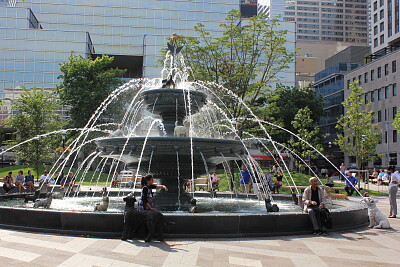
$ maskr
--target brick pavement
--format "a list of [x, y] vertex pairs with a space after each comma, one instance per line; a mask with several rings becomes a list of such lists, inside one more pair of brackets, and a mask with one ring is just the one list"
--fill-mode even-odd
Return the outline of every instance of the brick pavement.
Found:
[[[400, 266], [400, 218], [390, 220], [393, 229], [384, 230], [363, 228], [351, 231], [332, 233], [327, 237], [307, 235], [288, 236], [261, 238], [221, 239], [187, 239], [175, 240], [169, 239], [164, 242], [154, 242], [150, 244], [139, 241], [124, 242], [119, 240], [63, 236], [48, 234], [29, 233], [9, 230], [0, 230], [0, 262], [1, 266], [107, 266], [209, 266], [308, 266]], [[388, 212], [388, 197], [377, 197], [379, 207], [386, 215]], [[351, 198], [357, 202], [360, 198]]]

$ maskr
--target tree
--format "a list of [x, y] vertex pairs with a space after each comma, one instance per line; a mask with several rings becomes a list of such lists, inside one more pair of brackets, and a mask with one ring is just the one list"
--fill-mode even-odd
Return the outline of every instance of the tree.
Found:
[[[278, 125], [294, 133], [298, 133], [298, 131], [292, 123], [299, 110], [307, 107], [310, 111], [310, 118], [312, 121], [311, 125], [316, 124], [323, 113], [322, 101], [321, 97], [318, 97], [315, 92], [309, 89], [300, 90], [300, 88], [278, 85], [276, 90], [272, 91], [265, 97], [259, 98], [254, 105], [259, 106], [256, 115], [265, 120]], [[273, 139], [278, 142], [285, 143], [292, 137], [289, 133], [279, 130], [274, 127], [267, 127]]]
[[[292, 124], [296, 131], [298, 136], [302, 139], [310, 144], [316, 149], [321, 152], [323, 151], [322, 145], [320, 143], [320, 135], [319, 128], [314, 127], [314, 122], [311, 117], [312, 113], [309, 107], [299, 109], [292, 122]], [[292, 150], [304, 160], [310, 159], [314, 159], [319, 157], [319, 155], [314, 149], [304, 142], [293, 136], [292, 136], [288, 143]]]
[[[30, 91], [23, 87], [24, 92], [18, 100], [13, 101], [13, 110], [17, 111], [17, 114], [13, 116], [6, 121], [8, 127], [16, 129], [17, 139], [9, 142], [8, 145], [13, 145], [40, 135], [61, 129], [62, 125], [59, 114], [56, 112], [60, 107], [57, 101], [56, 95], [53, 91], [49, 92], [35, 87]], [[49, 135], [49, 136], [38, 138], [20, 146], [15, 149], [19, 159], [23, 160], [27, 163], [33, 165], [37, 174], [39, 171], [39, 166], [46, 162], [50, 162], [53, 158], [56, 143], [60, 137], [56, 135]]]
[[[213, 37], [202, 24], [196, 24], [195, 31], [199, 37], [182, 37], [178, 41], [186, 47], [182, 51], [186, 64], [193, 70], [192, 75], [194, 79], [218, 83], [231, 90], [252, 108], [259, 97], [265, 96], [268, 91], [270, 82], [279, 78], [278, 73], [287, 68], [294, 58], [294, 54], [286, 50], [285, 43], [286, 30], [278, 30], [279, 22], [275, 19], [267, 19], [264, 14], [257, 15], [245, 21], [241, 20], [240, 12], [236, 10], [231, 10], [228, 15], [225, 23], [220, 25], [223, 30], [222, 37]], [[235, 101], [225, 101], [235, 119], [247, 114], [243, 106]]]
[[399, 110], [396, 115], [395, 119], [393, 123], [393, 125], [399, 132], [400, 130], [400, 110]]
[[71, 127], [84, 127], [89, 119], [99, 106], [109, 94], [112, 90], [122, 83], [119, 77], [122, 77], [125, 71], [117, 68], [108, 68], [114, 58], [109, 56], [104, 55], [95, 59], [90, 58], [86, 59], [81, 56], [78, 56], [72, 51], [68, 62], [60, 63], [60, 69], [63, 74], [59, 76], [62, 81], [57, 87], [57, 91], [60, 95], [62, 103], [70, 107], [69, 112], [70, 119], [69, 123]]
[[363, 103], [362, 96], [364, 92], [361, 87], [358, 86], [358, 82], [356, 81], [350, 84], [350, 96], [342, 103], [345, 108], [345, 114], [340, 117], [336, 126], [337, 129], [343, 131], [343, 134], [338, 134], [338, 138], [335, 142], [343, 152], [347, 153], [356, 158], [357, 167], [362, 167], [362, 164], [367, 163], [368, 161], [373, 159], [376, 151], [376, 147], [381, 137], [381, 133], [378, 130], [377, 124], [373, 124], [373, 112], [369, 109], [370, 103], [365, 105]]

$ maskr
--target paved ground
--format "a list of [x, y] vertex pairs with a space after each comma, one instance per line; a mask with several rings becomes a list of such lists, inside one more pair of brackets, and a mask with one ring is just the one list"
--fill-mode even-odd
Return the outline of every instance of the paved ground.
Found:
[[[400, 219], [390, 219], [393, 229], [384, 230], [363, 228], [352, 231], [332, 233], [327, 237], [307, 235], [260, 238], [226, 239], [200, 239], [166, 240], [166, 242], [155, 242], [148, 244], [141, 241], [124, 242], [119, 240], [73, 237], [48, 234], [39, 234], [5, 230], [0, 230], [0, 266], [7, 266], [153, 266], [252, 266], [354, 266], [400, 266]], [[379, 208], [388, 215], [388, 197], [377, 197]]]

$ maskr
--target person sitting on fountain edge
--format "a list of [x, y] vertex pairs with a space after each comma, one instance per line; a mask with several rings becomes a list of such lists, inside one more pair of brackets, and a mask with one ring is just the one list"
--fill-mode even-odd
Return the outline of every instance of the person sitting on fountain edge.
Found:
[[155, 199], [153, 194], [152, 189], [161, 188], [162, 188], [168, 192], [168, 188], [164, 185], [154, 185], [154, 180], [152, 175], [149, 174], [144, 177], [141, 179], [142, 189], [141, 196], [138, 203], [138, 209], [141, 210], [157, 210], [155, 203]]
[[304, 211], [308, 213], [313, 227], [313, 231], [314, 235], [318, 235], [322, 234], [325, 235], [327, 234], [325, 226], [321, 225], [321, 211], [325, 206], [325, 197], [324, 190], [318, 186], [319, 180], [315, 177], [309, 178], [310, 186], [306, 188], [303, 194]]

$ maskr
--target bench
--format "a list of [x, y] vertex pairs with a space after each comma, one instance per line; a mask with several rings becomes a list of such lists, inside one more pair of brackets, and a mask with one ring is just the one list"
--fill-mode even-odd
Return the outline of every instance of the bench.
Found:
[[[198, 178], [194, 179], [194, 188], [199, 187], [199, 190], [204, 190], [209, 191], [211, 187], [210, 180], [209, 178]], [[191, 179], [190, 180], [191, 182]]]

